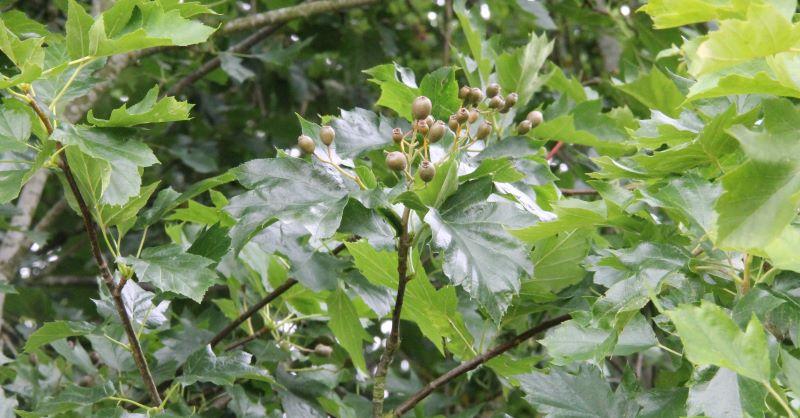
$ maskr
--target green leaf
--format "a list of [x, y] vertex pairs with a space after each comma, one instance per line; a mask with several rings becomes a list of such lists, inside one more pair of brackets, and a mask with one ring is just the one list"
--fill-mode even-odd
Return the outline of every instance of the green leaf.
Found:
[[580, 228], [596, 226], [605, 223], [607, 219], [607, 212], [605, 202], [601, 200], [592, 202], [576, 199], [566, 199], [558, 202], [554, 205], [553, 209], [557, 217], [554, 221], [540, 222], [526, 228], [510, 229], [511, 234], [522, 241], [533, 244], [542, 239], [553, 236], [561, 232], [573, 230]]
[[225, 254], [227, 254], [231, 245], [231, 240], [228, 234], [228, 230], [217, 224], [215, 224], [210, 227], [203, 230], [193, 242], [191, 246], [187, 249], [187, 253], [198, 255], [214, 261], [219, 262]]
[[176, 293], [192, 299], [197, 303], [201, 302], [205, 293], [216, 281], [216, 274], [205, 267], [213, 264], [213, 260], [193, 254], [187, 253], [178, 245], [164, 245], [162, 246], [145, 248], [139, 257], [124, 257], [120, 261], [132, 265], [140, 281], [151, 283], [162, 291], [167, 291]]
[[326, 302], [330, 319], [328, 326], [333, 332], [339, 342], [349, 354], [355, 366], [364, 373], [367, 373], [366, 365], [363, 354], [363, 341], [370, 341], [370, 336], [361, 324], [355, 307], [346, 293], [342, 289], [338, 289], [330, 295]]
[[353, 257], [356, 268], [372, 283], [376, 285], [396, 289], [398, 285], [398, 263], [396, 251], [377, 251], [370, 243], [365, 240], [361, 240], [354, 242], [345, 242], [349, 254]]
[[415, 189], [414, 193], [418, 196], [421, 203], [428, 207], [437, 208], [441, 206], [447, 199], [455, 193], [458, 188], [458, 163], [455, 158], [450, 158], [434, 166], [437, 174], [431, 182], [426, 183], [416, 174], [414, 179]]
[[747, 2], [732, 0], [652, 0], [638, 10], [650, 14], [656, 28], [667, 28], [687, 25], [689, 24], [731, 18], [743, 18], [747, 9]]
[[565, 288], [580, 282], [586, 274], [584, 269], [581, 265], [589, 250], [588, 234], [584, 230], [577, 229], [570, 231], [566, 231], [552, 237], [546, 238], [536, 244], [532, 256], [532, 260], [535, 267], [533, 278], [536, 285], [555, 293]]
[[487, 83], [492, 69], [493, 54], [494, 52], [488, 44], [484, 42], [485, 33], [482, 24], [475, 14], [466, 9], [466, 2], [463, 0], [456, 0], [453, 4], [453, 9], [459, 21], [461, 29], [467, 42], [472, 59], [477, 67], [480, 84]]
[[207, 382], [222, 386], [232, 386], [237, 379], [246, 379], [274, 383], [267, 371], [252, 365], [252, 355], [239, 351], [229, 355], [217, 356], [209, 346], [204, 347], [188, 357], [183, 367], [183, 374], [176, 379], [185, 386], [198, 382]]
[[15, 109], [4, 106], [0, 110], [0, 150], [21, 152], [27, 149], [26, 144], [31, 136], [31, 121], [28, 114]]
[[42, 46], [45, 38], [41, 37], [37, 37], [21, 40], [7, 28], [3, 20], [0, 18], [0, 49], [12, 63], [18, 67], [20, 72], [10, 77], [6, 76], [0, 76], [0, 88], [4, 89], [15, 86], [22, 83], [31, 83], [41, 75], [44, 64], [44, 50]]
[[523, 226], [535, 222], [533, 216], [519, 209], [509, 202], [492, 202], [487, 200], [492, 190], [491, 180], [483, 179], [460, 186], [458, 194], [448, 199], [440, 209], [431, 208], [423, 220], [431, 227], [434, 247], [442, 251], [444, 256], [443, 270], [453, 283], [463, 287], [489, 314], [495, 321], [499, 321], [509, 304], [511, 297], [519, 291], [521, 275], [532, 274], [532, 266], [526, 246], [509, 235], [504, 228]]
[[359, 108], [355, 108], [351, 111], [342, 110], [340, 117], [333, 120], [331, 124], [337, 134], [334, 144], [336, 152], [341, 158], [355, 158], [367, 151], [384, 147], [390, 144], [393, 126], [390, 120], [371, 111]]
[[192, 106], [187, 102], [179, 102], [173, 97], [166, 97], [158, 100], [159, 87], [157, 85], [152, 88], [140, 102], [128, 108], [126, 104], [119, 108], [112, 110], [109, 119], [105, 120], [95, 118], [92, 110], [90, 110], [87, 116], [87, 121], [91, 124], [98, 127], [128, 127], [145, 124], [181, 121], [189, 119], [189, 112]]
[[684, 305], [665, 313], [674, 324], [684, 346], [684, 353], [691, 362], [700, 365], [714, 365], [727, 368], [759, 382], [770, 382], [770, 362], [766, 334], [760, 322], [753, 316], [744, 332], [739, 329], [730, 317], [722, 308], [704, 300], [700, 307]]
[[137, 222], [136, 226], [142, 228], [151, 225], [159, 220], [169, 212], [191, 199], [213, 188], [226, 184], [235, 180], [235, 174], [232, 169], [221, 174], [198, 182], [190, 186], [182, 193], [178, 193], [170, 188], [162, 190], [157, 196], [151, 207], [144, 212]]
[[455, 67], [442, 67], [424, 76], [420, 82], [419, 93], [429, 98], [432, 103], [432, 114], [435, 118], [446, 122], [451, 114], [454, 114], [461, 106], [461, 101], [458, 96], [459, 90], [458, 84], [455, 77]]
[[412, 120], [411, 107], [412, 102], [419, 94], [418, 88], [412, 72], [395, 64], [383, 64], [363, 71], [372, 77], [369, 81], [380, 86], [381, 94], [375, 105], [383, 106], [395, 111], [400, 116], [408, 120]]
[[100, 211], [101, 218], [106, 226], [122, 226], [129, 223], [147, 203], [155, 190], [158, 186], [160, 182], [154, 182], [147, 186], [142, 187], [138, 196], [130, 200], [125, 205], [117, 206], [103, 205]]
[[558, 364], [568, 364], [575, 361], [600, 360], [610, 355], [623, 356], [646, 350], [659, 344], [655, 334], [646, 319], [641, 315], [637, 315], [625, 325], [621, 333], [614, 329], [605, 329], [598, 327], [582, 326], [574, 320], [567, 321], [552, 330], [545, 338], [540, 341], [547, 349], [548, 354], [554, 357], [554, 361]]
[[68, 0], [68, 6], [67, 19], [65, 27], [66, 33], [66, 42], [69, 55], [72, 59], [76, 59], [91, 55], [90, 48], [89, 31], [94, 22], [92, 16], [79, 4], [74, 0]]
[[63, 338], [77, 336], [83, 336], [92, 333], [95, 329], [94, 325], [86, 322], [68, 321], [56, 321], [46, 323], [30, 335], [27, 340], [24, 347], [24, 351], [29, 352], [34, 350], [44, 345]]
[[638, 404], [627, 397], [623, 390], [618, 389], [616, 394], [612, 392], [610, 387], [601, 374], [599, 370], [591, 366], [583, 365], [579, 368], [577, 375], [572, 375], [558, 368], [552, 368], [548, 375], [537, 372], [516, 376], [521, 388], [526, 393], [526, 399], [549, 417], [560, 418], [581, 417], [630, 418], [636, 417], [639, 410]]
[[671, 117], [677, 117], [680, 113], [679, 109], [685, 98], [673, 81], [656, 68], [652, 68], [650, 72], [641, 76], [634, 81], [628, 83], [615, 85], [616, 88], [632, 96], [646, 106], [652, 109], [656, 109]]
[[628, 139], [627, 128], [632, 128], [627, 121], [617, 118], [611, 113], [602, 113], [602, 103], [598, 100], [591, 100], [579, 104], [568, 113], [552, 118], [546, 117], [544, 122], [533, 130], [537, 138], [549, 140], [562, 141], [569, 143], [596, 147], [599, 149], [614, 153], [620, 153], [630, 148], [627, 143]]
[[519, 95], [518, 102], [524, 106], [532, 98], [534, 93], [544, 84], [545, 78], [539, 76], [539, 72], [553, 49], [554, 41], [548, 41], [546, 34], [538, 36], [532, 31], [528, 44], [516, 49], [504, 52], [497, 57], [496, 63], [498, 82], [506, 93], [515, 92]]
[[342, 180], [320, 165], [310, 163], [300, 158], [281, 158], [252, 160], [239, 167], [236, 171], [237, 179], [248, 191], [231, 199], [227, 210], [238, 222], [231, 232], [234, 248], [239, 249], [256, 233], [277, 218], [301, 223], [315, 238], [325, 238], [331, 236], [337, 229], [341, 221], [342, 213], [347, 202], [347, 190]]
[[19, 194], [24, 182], [28, 169], [7, 169], [3, 166], [6, 164], [0, 164], [0, 191], [0, 204], [8, 203], [16, 198]]

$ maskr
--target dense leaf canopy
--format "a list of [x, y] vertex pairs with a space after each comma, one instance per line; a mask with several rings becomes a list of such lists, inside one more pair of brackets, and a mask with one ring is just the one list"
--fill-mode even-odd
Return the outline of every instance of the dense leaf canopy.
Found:
[[652, 0], [648, 2], [555, 0], [219, 0], [0, 0], [0, 417], [367, 417], [401, 416], [506, 417], [797, 417], [800, 412], [800, 201], [800, 21], [795, 0]]

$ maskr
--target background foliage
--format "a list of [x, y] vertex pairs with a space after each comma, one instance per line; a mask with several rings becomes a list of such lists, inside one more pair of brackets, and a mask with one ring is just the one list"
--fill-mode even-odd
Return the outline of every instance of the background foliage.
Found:
[[[795, 127], [800, 123], [796, 0], [654, 0], [645, 4], [612, 1], [230, 0], [0, 0], [0, 89], [0, 292], [2, 327], [0, 416], [220, 416], [361, 417], [376, 413], [423, 416], [683, 417], [796, 416], [800, 406], [798, 212], [800, 193]], [[495, 113], [483, 101], [479, 118], [450, 131], [428, 150], [437, 172], [430, 184], [419, 179], [420, 156], [411, 160], [407, 179], [386, 168], [385, 151], [398, 151], [391, 129], [410, 130], [414, 97], [429, 96], [434, 118], [445, 121], [463, 105], [459, 87], [487, 88], [492, 83], [518, 95], [517, 105]], [[319, 139], [321, 126], [332, 125], [337, 135], [330, 154]], [[315, 141], [315, 156], [303, 155], [296, 147], [301, 133]], [[517, 125], [536, 109], [545, 120], [529, 132]], [[494, 123], [491, 136], [467, 145], [486, 119]]]

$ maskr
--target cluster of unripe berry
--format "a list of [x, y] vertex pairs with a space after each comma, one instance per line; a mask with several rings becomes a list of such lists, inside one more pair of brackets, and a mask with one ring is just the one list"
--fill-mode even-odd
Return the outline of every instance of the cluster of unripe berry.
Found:
[[[464, 106], [449, 117], [447, 124], [439, 120], [435, 120], [432, 114], [433, 105], [429, 97], [419, 96], [412, 103], [412, 114], [413, 118], [412, 129], [405, 133], [399, 127], [392, 130], [392, 140], [400, 146], [400, 151], [387, 152], [386, 159], [387, 167], [394, 171], [404, 173], [408, 181], [412, 181], [413, 177], [409, 170], [409, 162], [420, 156], [422, 160], [418, 166], [417, 173], [423, 182], [428, 183], [435, 177], [436, 169], [429, 159], [430, 154], [429, 145], [437, 142], [445, 136], [448, 126], [455, 135], [453, 149], [467, 148], [478, 140], [486, 140], [493, 131], [493, 123], [486, 117], [475, 131], [475, 137], [471, 136], [469, 126], [477, 121], [482, 113], [491, 113], [494, 119], [495, 112], [506, 113], [519, 101], [517, 93], [512, 92], [503, 97], [500, 93], [500, 85], [491, 82], [487, 87], [485, 93], [479, 88], [464, 86], [459, 90], [459, 96]], [[327, 148], [328, 159], [315, 155], [319, 160], [332, 166], [345, 176], [354, 180], [363, 188], [364, 186], [360, 179], [341, 169], [338, 164], [334, 163], [330, 147], [335, 138], [335, 132], [332, 126], [321, 126], [319, 133], [320, 140]], [[544, 121], [541, 111], [533, 110], [517, 126], [517, 133], [524, 135]], [[298, 146], [304, 153], [313, 155], [316, 147], [313, 139], [306, 135], [299, 135]], [[489, 110], [481, 110], [477, 107], [486, 100]]]

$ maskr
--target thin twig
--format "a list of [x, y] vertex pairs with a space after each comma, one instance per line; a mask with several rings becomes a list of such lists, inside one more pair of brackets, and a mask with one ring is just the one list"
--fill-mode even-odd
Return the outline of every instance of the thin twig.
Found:
[[230, 344], [225, 347], [224, 351], [230, 351], [235, 349], [246, 344], [251, 341], [252, 341], [269, 332], [271, 328], [264, 326], [257, 330], [252, 334]]
[[376, 367], [373, 379], [373, 418], [380, 418], [383, 413], [383, 406], [386, 376], [389, 368], [399, 344], [399, 333], [400, 319], [404, 298], [405, 287], [408, 280], [407, 270], [408, 264], [408, 256], [411, 242], [408, 230], [408, 226], [410, 215], [410, 208], [406, 207], [401, 218], [401, 233], [398, 244], [398, 285], [397, 294], [392, 316], [391, 330], [386, 343], [386, 347]]
[[591, 195], [597, 195], [598, 191], [591, 189], [560, 189], [561, 193], [566, 196], [570, 196]]
[[563, 146], [565, 144], [561, 141], [558, 141], [555, 145], [548, 153], [546, 156], [546, 160], [551, 160], [558, 152]]
[[221, 33], [226, 34], [233, 32], [261, 27], [317, 14], [331, 12], [375, 3], [379, 0], [321, 0], [269, 11], [231, 20], [222, 27]]
[[470, 371], [513, 348], [536, 335], [569, 319], [570, 315], [564, 315], [543, 322], [532, 328], [516, 336], [510, 341], [494, 347], [483, 354], [461, 364], [429, 383], [422, 389], [410, 397], [394, 410], [393, 415], [398, 417], [414, 408], [417, 404], [428, 396], [435, 390], [461, 375]]
[[[65, 178], [78, 205], [89, 240], [91, 251], [105, 283], [114, 301], [115, 307], [125, 330], [134, 360], [153, 403], [157, 405], [161, 404], [161, 399], [135, 331], [121, 295], [121, 289], [114, 282], [113, 276], [102, 253], [92, 215], [81, 193], [70, 167], [65, 152], [60, 152], [60, 165]], [[43, 123], [49, 135], [53, 134], [53, 126], [49, 118], [40, 107], [34, 98], [30, 97], [28, 103]], [[60, 142], [56, 142], [57, 152], [64, 147]]]

